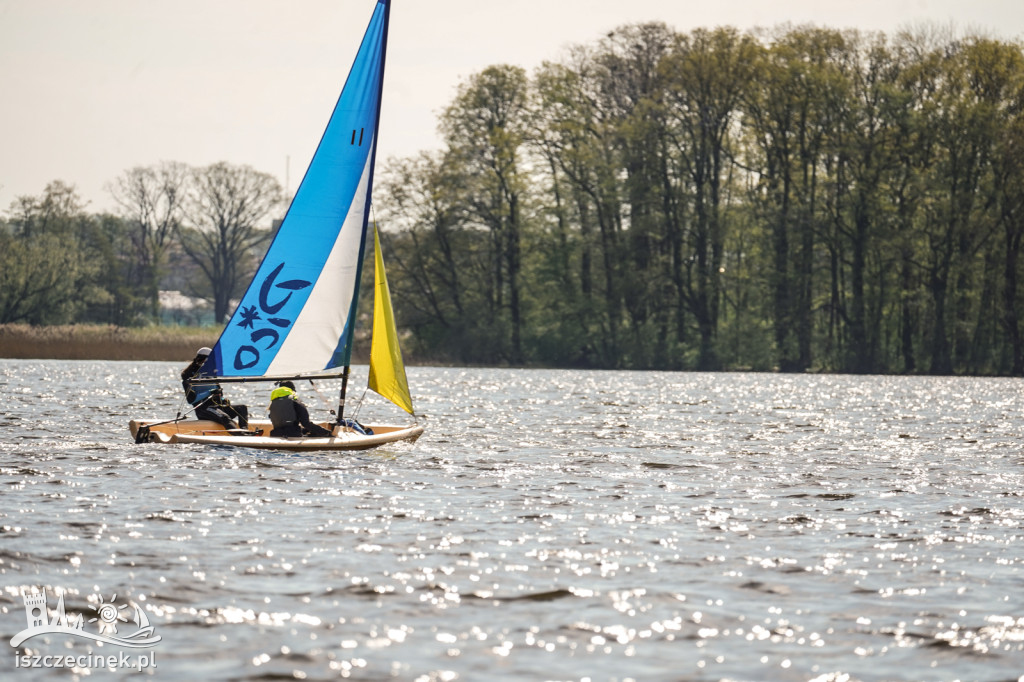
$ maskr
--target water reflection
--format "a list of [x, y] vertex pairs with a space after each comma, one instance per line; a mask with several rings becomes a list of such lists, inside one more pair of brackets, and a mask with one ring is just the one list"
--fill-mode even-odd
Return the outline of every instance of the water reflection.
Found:
[[[429, 428], [419, 443], [353, 455], [287, 454], [182, 446], [133, 445], [127, 435], [127, 417], [173, 415], [181, 403], [171, 364], [2, 361], [0, 381], [11, 405], [0, 430], [0, 622], [22, 628], [21, 590], [61, 588], [84, 610], [91, 592], [115, 593], [142, 605], [162, 636], [160, 675], [168, 679], [380, 678], [417, 679], [777, 679], [782, 680], [1015, 679], [1024, 668], [1024, 605], [1021, 601], [1022, 402], [1013, 380], [540, 371], [411, 368], [409, 375]], [[260, 406], [265, 392], [245, 386], [237, 400]], [[33, 651], [58, 650], [62, 641], [32, 643]]]

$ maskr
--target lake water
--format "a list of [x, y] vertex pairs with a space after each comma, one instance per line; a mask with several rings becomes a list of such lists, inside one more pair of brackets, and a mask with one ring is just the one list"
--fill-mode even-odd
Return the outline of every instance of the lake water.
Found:
[[[292, 454], [193, 446], [135, 445], [127, 435], [129, 417], [174, 417], [181, 399], [175, 364], [0, 360], [0, 384], [6, 405], [0, 423], [0, 679], [103, 679], [103, 668], [24, 669], [29, 656], [130, 652], [59, 632], [36, 636], [14, 650], [8, 641], [27, 626], [23, 592], [46, 594], [51, 618], [63, 590], [67, 615], [80, 614], [91, 632], [104, 604], [117, 606], [122, 635], [138, 628], [130, 615], [139, 604], [159, 637], [149, 675], [166, 680], [819, 680], [1019, 680], [1024, 674], [1024, 393], [1016, 379], [813, 376], [410, 368], [410, 383], [427, 432], [417, 443], [354, 454]], [[260, 411], [269, 389], [247, 387], [235, 398]], [[358, 416], [398, 415], [370, 398]], [[318, 397], [299, 386], [314, 415], [326, 416]]]

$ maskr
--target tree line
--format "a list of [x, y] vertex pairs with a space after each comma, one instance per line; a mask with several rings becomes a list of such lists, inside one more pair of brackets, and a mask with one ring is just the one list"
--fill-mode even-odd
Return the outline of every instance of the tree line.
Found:
[[655, 23], [623, 27], [528, 74], [518, 66], [496, 65], [467, 78], [441, 116], [442, 150], [390, 163], [377, 202], [394, 264], [389, 270], [399, 315], [424, 353], [463, 362], [615, 368], [736, 369], [870, 373], [1024, 373], [1019, 265], [1024, 219], [1024, 51], [1015, 43], [927, 28], [888, 35], [808, 26], [745, 33], [729, 28], [681, 33]]
[[75, 188], [59, 180], [49, 184], [40, 197], [18, 197], [0, 224], [0, 324], [21, 323], [40, 325], [86, 322], [138, 327], [160, 320], [159, 290], [170, 287], [211, 302], [215, 320], [221, 324], [244, 289], [272, 233], [267, 224], [281, 209], [283, 192], [276, 178], [248, 167], [219, 163], [197, 169], [178, 162], [165, 162], [149, 167], [131, 168], [107, 186], [119, 206], [118, 213], [89, 214]]
[[[1024, 374], [1019, 263], [1024, 224], [1024, 49], [1020, 44], [926, 27], [891, 35], [805, 26], [743, 32], [728, 27], [684, 33], [654, 23], [621, 27], [530, 73], [516, 66], [494, 65], [466, 79], [439, 118], [442, 149], [380, 164], [375, 195], [397, 315], [420, 359], [458, 363], [687, 370], [755, 369], [799, 372]], [[0, 226], [0, 322], [146, 324], [157, 316], [159, 288], [179, 288], [210, 300], [221, 323], [247, 282], [271, 235], [265, 224], [283, 211], [281, 187], [270, 175], [224, 163], [202, 168], [166, 163], [128, 171], [110, 185], [119, 214], [87, 215], [73, 189], [57, 181], [38, 198], [21, 197]]]

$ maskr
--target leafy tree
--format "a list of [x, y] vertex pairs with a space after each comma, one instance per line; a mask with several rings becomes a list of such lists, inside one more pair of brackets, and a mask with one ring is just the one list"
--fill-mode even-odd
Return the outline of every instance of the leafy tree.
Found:
[[[412, 331], [418, 356], [445, 361], [599, 367], [1024, 374], [1020, 273], [1024, 215], [1024, 45], [927, 29], [893, 36], [804, 27], [749, 34], [726, 28], [681, 34], [654, 23], [621, 27], [544, 65], [531, 77], [515, 66], [493, 66], [468, 78], [441, 116], [442, 151], [389, 163], [376, 186], [399, 317]], [[192, 293], [210, 297], [222, 321], [269, 235], [259, 225], [277, 206], [281, 188], [267, 175], [222, 163], [197, 170], [174, 163], [129, 170], [112, 185], [123, 215], [88, 215], [72, 187], [54, 182], [41, 197], [20, 197], [0, 226], [0, 322], [106, 321], [126, 325], [152, 318], [157, 281], [192, 281]]]
[[1024, 234], [1024, 62], [1024, 58], [1019, 52], [1005, 47], [1013, 74], [1012, 88], [1000, 112], [1004, 122], [999, 132], [1000, 138], [996, 145], [996, 153], [993, 159], [993, 183], [998, 221], [1002, 229], [1003, 243], [1003, 313], [1001, 321], [1007, 335], [1011, 360], [1010, 373], [1016, 376], [1024, 376], [1024, 339], [1021, 334], [1019, 276], [1021, 245]]
[[455, 101], [442, 113], [441, 128], [448, 146], [449, 163], [459, 170], [458, 184], [467, 216], [490, 232], [491, 243], [491, 307], [487, 321], [489, 325], [501, 328], [507, 319], [510, 341], [505, 358], [516, 365], [523, 362], [522, 242], [523, 238], [526, 185], [522, 162], [522, 149], [527, 135], [529, 98], [525, 72], [519, 67], [493, 66], [471, 77], [460, 89]]
[[465, 228], [464, 210], [457, 192], [458, 181], [448, 176], [442, 155], [424, 153], [411, 159], [391, 161], [379, 176], [375, 193], [383, 198], [379, 214], [388, 232], [381, 232], [389, 253], [391, 285], [398, 318], [412, 330], [421, 348], [450, 360], [486, 361], [477, 351], [486, 347], [476, 321], [483, 310], [483, 288], [471, 285], [490, 277], [490, 267], [477, 262], [473, 255], [479, 247], [477, 235]]
[[632, 366], [649, 367], [661, 365], [669, 360], [669, 336], [673, 307], [672, 295], [664, 283], [670, 256], [662, 202], [667, 128], [660, 101], [664, 86], [660, 66], [673, 46], [674, 34], [661, 22], [622, 26], [602, 39], [594, 57], [598, 102], [615, 154], [606, 159], [614, 165], [603, 172], [608, 186], [607, 196], [615, 200], [617, 212], [604, 234], [603, 248], [612, 250], [608, 255], [614, 264], [608, 273], [615, 278], [621, 301], [611, 301], [609, 326], [618, 325], [618, 305], [622, 306], [628, 341], [623, 347], [622, 360]]
[[894, 273], [902, 252], [894, 211], [886, 205], [883, 195], [892, 182], [900, 153], [904, 152], [907, 111], [911, 97], [899, 87], [902, 66], [883, 36], [847, 32], [829, 60], [834, 66], [834, 86], [830, 90], [828, 127], [834, 130], [825, 140], [827, 193], [825, 201], [830, 227], [827, 238], [830, 266], [829, 299], [830, 315], [827, 325], [832, 334], [839, 316], [845, 324], [833, 361], [838, 368], [857, 373], [883, 371], [882, 337], [887, 331], [885, 312], [898, 287]]
[[83, 264], [66, 242], [56, 235], [44, 234], [33, 240], [21, 239], [4, 230], [0, 235], [0, 323], [62, 324], [71, 321], [79, 304], [79, 290], [75, 282], [82, 277]]
[[[544, 324], [545, 331], [556, 331], [555, 339], [565, 339], [557, 354], [566, 353], [570, 364], [616, 366], [621, 362], [620, 330], [623, 312], [619, 240], [622, 227], [622, 211], [618, 176], [617, 121], [603, 104], [603, 67], [596, 51], [576, 47], [572, 52], [569, 64], [546, 64], [538, 74], [534, 84], [538, 99], [533, 139], [550, 172], [549, 189], [556, 194], [554, 213], [557, 224], [559, 249], [574, 247], [571, 253], [564, 253], [555, 265], [563, 285], [555, 301], [548, 301], [542, 309], [552, 311], [558, 322]], [[575, 270], [580, 296], [576, 305], [571, 305], [575, 288], [568, 276]], [[566, 330], [567, 325], [576, 325], [575, 331]], [[561, 201], [563, 186], [567, 196]], [[566, 304], [572, 306], [571, 312], [565, 310]], [[559, 253], [545, 250], [544, 254]]]
[[934, 48], [927, 57], [933, 68], [926, 110], [929, 114], [927, 125], [934, 133], [934, 160], [926, 170], [927, 190], [931, 200], [924, 203], [921, 228], [927, 247], [922, 253], [923, 266], [927, 275], [926, 285], [933, 307], [930, 347], [930, 371], [934, 374], [951, 374], [954, 366], [954, 340], [960, 346], [961, 321], [967, 304], [960, 296], [971, 284], [973, 261], [993, 231], [992, 224], [982, 209], [981, 194], [983, 178], [992, 150], [992, 132], [987, 123], [989, 108], [984, 98], [972, 90], [975, 80], [969, 53], [963, 44], [953, 42]]
[[79, 231], [88, 218], [84, 213], [84, 204], [74, 187], [55, 180], [48, 185], [40, 197], [21, 196], [13, 203], [6, 229], [0, 231], [0, 323], [61, 324], [72, 321], [84, 305], [99, 294], [92, 281], [99, 271], [99, 263], [87, 257]]
[[[673, 184], [668, 172], [663, 174], [662, 190], [666, 207], [664, 212], [672, 248], [672, 278], [681, 301], [685, 301], [697, 322], [700, 339], [697, 369], [720, 369], [716, 340], [721, 303], [727, 226], [725, 211], [727, 186], [732, 172], [736, 127], [742, 101], [750, 87], [754, 72], [752, 67], [758, 51], [752, 36], [742, 36], [733, 29], [718, 29], [714, 31], [700, 30], [679, 38], [674, 50], [661, 66], [667, 84], [665, 90], [665, 112], [670, 128], [669, 137], [677, 153], [667, 156], [678, 169], [677, 174], [692, 198], [692, 218], [685, 229], [679, 199], [673, 199]], [[684, 236], [690, 266], [684, 279]]]

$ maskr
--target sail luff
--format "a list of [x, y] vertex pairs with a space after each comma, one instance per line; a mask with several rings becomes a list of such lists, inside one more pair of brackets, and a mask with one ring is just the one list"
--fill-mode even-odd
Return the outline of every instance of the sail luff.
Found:
[[[362, 238], [360, 244], [360, 254], [365, 253], [367, 225], [372, 201], [372, 191], [381, 111], [383, 95], [383, 84], [385, 71], [390, 17], [390, 0], [378, 0], [378, 4], [384, 6], [384, 12], [381, 42], [377, 105], [373, 129], [372, 146], [369, 157], [368, 181], [363, 209]], [[355, 283], [354, 297], [350, 309], [346, 327], [351, 330], [355, 328], [362, 277], [363, 259], [359, 258]], [[354, 334], [349, 334], [344, 337], [344, 348], [334, 356], [333, 366], [344, 366], [347, 375], [354, 342]], [[340, 405], [344, 404], [345, 394], [343, 389], [341, 396]]]
[[[336, 424], [342, 424], [347, 396], [347, 391], [354, 334], [349, 334], [342, 337], [343, 348], [340, 353], [336, 352], [332, 365], [344, 367], [337, 410]], [[383, 82], [386, 60], [390, 14], [390, 0], [379, 0], [379, 4], [384, 4], [384, 14], [382, 36], [380, 76], [379, 80], [377, 108], [373, 130], [379, 130], [381, 108], [383, 96]], [[365, 252], [366, 229], [372, 197], [372, 182], [375, 166], [377, 143], [377, 135], [373, 134], [369, 163], [368, 186], [363, 209], [363, 221], [362, 238], [360, 244], [360, 255]], [[362, 278], [362, 257], [358, 263], [354, 295], [346, 325], [346, 329], [355, 329], [358, 308], [360, 285]]]

